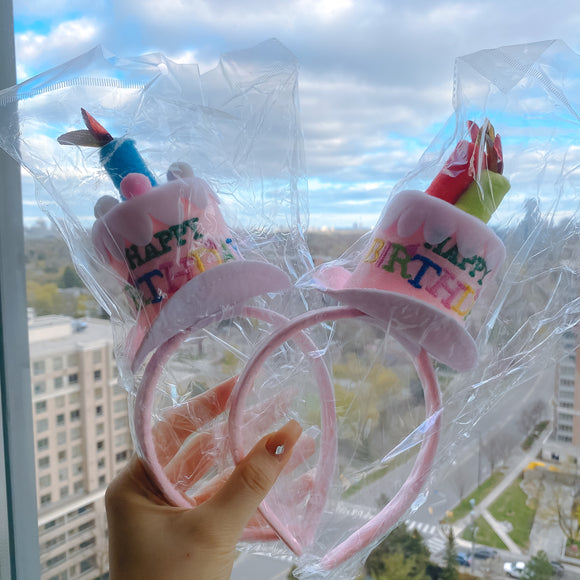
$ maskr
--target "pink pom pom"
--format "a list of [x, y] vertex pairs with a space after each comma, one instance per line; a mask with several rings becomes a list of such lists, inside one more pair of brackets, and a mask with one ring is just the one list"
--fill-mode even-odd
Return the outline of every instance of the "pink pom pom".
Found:
[[152, 186], [148, 177], [139, 173], [131, 173], [124, 177], [120, 185], [120, 190], [122, 195], [126, 200], [146, 193]]

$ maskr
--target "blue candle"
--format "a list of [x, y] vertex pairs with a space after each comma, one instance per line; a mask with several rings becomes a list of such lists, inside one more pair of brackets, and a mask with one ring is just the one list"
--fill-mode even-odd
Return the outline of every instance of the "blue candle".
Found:
[[150, 181], [152, 186], [157, 186], [157, 181], [138, 151], [134, 140], [129, 138], [114, 139], [100, 148], [100, 159], [103, 166], [107, 172], [116, 188], [120, 190], [120, 185], [123, 178], [132, 173], [139, 173], [145, 175]]

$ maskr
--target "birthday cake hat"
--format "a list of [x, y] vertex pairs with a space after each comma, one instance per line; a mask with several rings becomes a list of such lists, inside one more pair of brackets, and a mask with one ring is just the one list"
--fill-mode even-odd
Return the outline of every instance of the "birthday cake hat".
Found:
[[359, 262], [353, 272], [333, 263], [321, 266], [312, 277], [315, 285], [344, 304], [356, 308], [377, 319], [389, 320], [393, 331], [409, 349], [421, 347], [438, 360], [458, 370], [467, 370], [477, 362], [477, 352], [474, 340], [465, 328], [465, 323], [478, 297], [505, 259], [505, 249], [500, 239], [486, 224], [510, 187], [509, 181], [502, 175], [503, 163], [501, 140], [487, 120], [481, 128], [471, 121], [468, 125], [471, 141], [461, 140], [439, 174], [426, 191], [404, 191], [395, 196], [385, 209]]
[[219, 200], [206, 182], [194, 176], [192, 168], [184, 163], [172, 163], [167, 173], [168, 182], [160, 185], [139, 153], [133, 140], [125, 138], [115, 139], [83, 108], [82, 113], [87, 129], [68, 133], [58, 138], [59, 143], [99, 147], [101, 163], [120, 192], [121, 200], [112, 196], [103, 196], [96, 203], [92, 238], [95, 249], [116, 273], [137, 314], [137, 324], [132, 336], [133, 369], [138, 368], [148, 353], [181, 332], [201, 328], [226, 316], [235, 316], [250, 298], [270, 292], [277, 292], [289, 287], [290, 279], [279, 268], [264, 262], [244, 260], [240, 253], [219, 209]]

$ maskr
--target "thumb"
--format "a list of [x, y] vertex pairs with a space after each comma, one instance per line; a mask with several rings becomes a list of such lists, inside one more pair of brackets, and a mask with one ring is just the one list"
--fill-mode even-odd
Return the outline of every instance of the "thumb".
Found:
[[262, 438], [238, 465], [230, 477], [219, 491], [208, 503], [223, 514], [222, 527], [231, 529], [236, 535], [236, 540], [265, 497], [273, 486], [277, 478], [291, 457], [293, 447], [298, 440], [302, 432], [301, 426], [295, 421], [290, 421], [278, 431]]

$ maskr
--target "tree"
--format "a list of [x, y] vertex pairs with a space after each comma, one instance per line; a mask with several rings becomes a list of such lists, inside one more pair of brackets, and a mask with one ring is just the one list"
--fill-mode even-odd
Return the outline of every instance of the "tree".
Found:
[[539, 551], [536, 555], [531, 558], [526, 565], [522, 574], [521, 578], [528, 580], [550, 580], [554, 574], [554, 571], [546, 554], [544, 551]]
[[513, 441], [512, 436], [502, 431], [500, 431], [481, 442], [481, 451], [489, 463], [490, 469], [492, 473], [497, 465], [506, 459], [513, 445]]
[[554, 508], [555, 508], [559, 526], [566, 537], [576, 542], [580, 541], [580, 503], [574, 499], [574, 493], [571, 488], [562, 486], [558, 490], [554, 496]]
[[459, 576], [458, 567], [456, 546], [455, 545], [455, 539], [452, 526], [449, 526], [445, 550], [444, 560], [445, 564], [442, 570], [441, 576], [441, 580], [458, 580]]
[[430, 553], [424, 542], [422, 537], [416, 530], [409, 533], [404, 525], [400, 525], [392, 531], [390, 535], [371, 552], [365, 564], [365, 571], [375, 580], [428, 580], [427, 569], [429, 562]]
[[84, 285], [77, 273], [75, 269], [70, 265], [66, 265], [63, 271], [58, 284], [59, 288], [83, 288]]
[[546, 402], [540, 399], [536, 399], [536, 400], [527, 405], [521, 412], [517, 422], [520, 429], [524, 435], [528, 435], [530, 432], [541, 420], [545, 416], [547, 407]]

